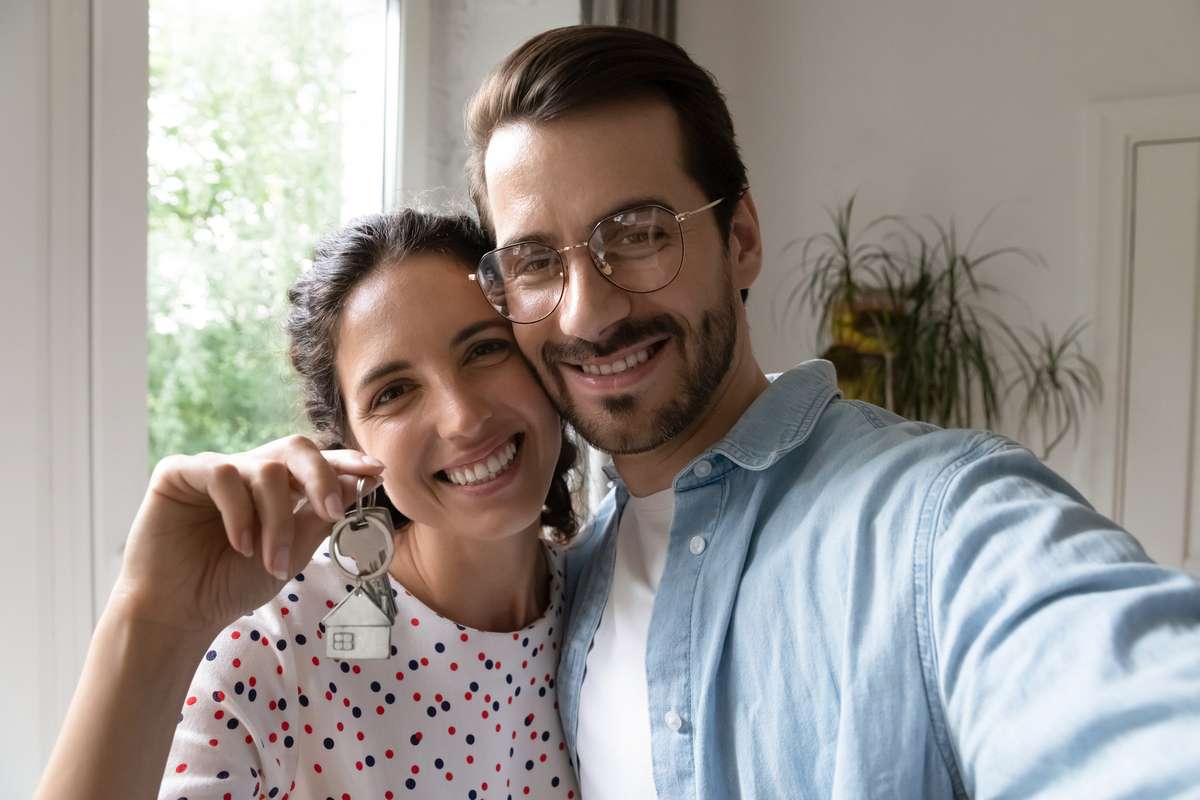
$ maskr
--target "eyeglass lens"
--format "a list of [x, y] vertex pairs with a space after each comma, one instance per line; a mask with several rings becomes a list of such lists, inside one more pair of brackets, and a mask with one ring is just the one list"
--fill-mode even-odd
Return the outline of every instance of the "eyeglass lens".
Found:
[[[682, 230], [673, 213], [659, 206], [644, 206], [614, 215], [597, 223], [587, 242], [588, 250], [601, 273], [615, 285], [632, 292], [650, 292], [664, 287], [676, 277], [683, 261]], [[540, 320], [551, 314], [561, 298], [565, 285], [565, 266], [561, 253], [545, 245], [531, 242], [519, 244], [489, 252], [480, 263], [477, 273], [479, 284], [489, 302], [500, 313], [514, 322], [531, 322]]]

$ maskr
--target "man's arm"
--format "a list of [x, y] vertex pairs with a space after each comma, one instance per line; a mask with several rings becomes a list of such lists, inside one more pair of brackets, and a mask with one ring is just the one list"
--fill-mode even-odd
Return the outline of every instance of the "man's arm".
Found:
[[1024, 449], [1002, 443], [948, 475], [942, 490], [930, 494], [927, 538], [918, 548], [918, 588], [926, 581], [925, 627], [921, 643], [931, 710], [943, 752], [971, 797], [1193, 797], [1200, 793], [1200, 581], [1149, 561], [1135, 540], [1093, 509], [1068, 485]]

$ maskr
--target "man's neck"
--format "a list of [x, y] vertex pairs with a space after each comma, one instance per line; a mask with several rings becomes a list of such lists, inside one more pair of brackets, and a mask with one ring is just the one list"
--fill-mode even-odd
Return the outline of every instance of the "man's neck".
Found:
[[698, 455], [725, 436], [759, 395], [768, 387], [769, 382], [750, 351], [747, 338], [742, 338], [744, 344], [736, 350], [734, 360], [725, 378], [715, 394], [709, 408], [698, 420], [667, 442], [651, 451], [632, 455], [613, 455], [614, 465], [630, 493], [637, 497], [643, 497], [670, 487], [679, 471]]

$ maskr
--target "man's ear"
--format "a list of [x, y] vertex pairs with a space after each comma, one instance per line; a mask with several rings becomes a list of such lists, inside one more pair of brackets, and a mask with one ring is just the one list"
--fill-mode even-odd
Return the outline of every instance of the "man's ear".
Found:
[[738, 199], [731, 221], [727, 245], [732, 267], [733, 288], [737, 290], [748, 289], [758, 277], [762, 267], [762, 242], [757, 210], [752, 196], [748, 188]]

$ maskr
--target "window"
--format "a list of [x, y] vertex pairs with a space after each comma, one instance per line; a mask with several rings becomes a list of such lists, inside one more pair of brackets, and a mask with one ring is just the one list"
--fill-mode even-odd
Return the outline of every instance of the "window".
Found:
[[149, 7], [150, 80], [148, 162], [148, 356], [150, 464], [168, 453], [243, 449], [304, 428], [281, 321], [286, 314], [286, 290], [307, 263], [317, 238], [354, 216], [383, 208], [387, 55], [388, 0], [208, 0], [151, 0]]

